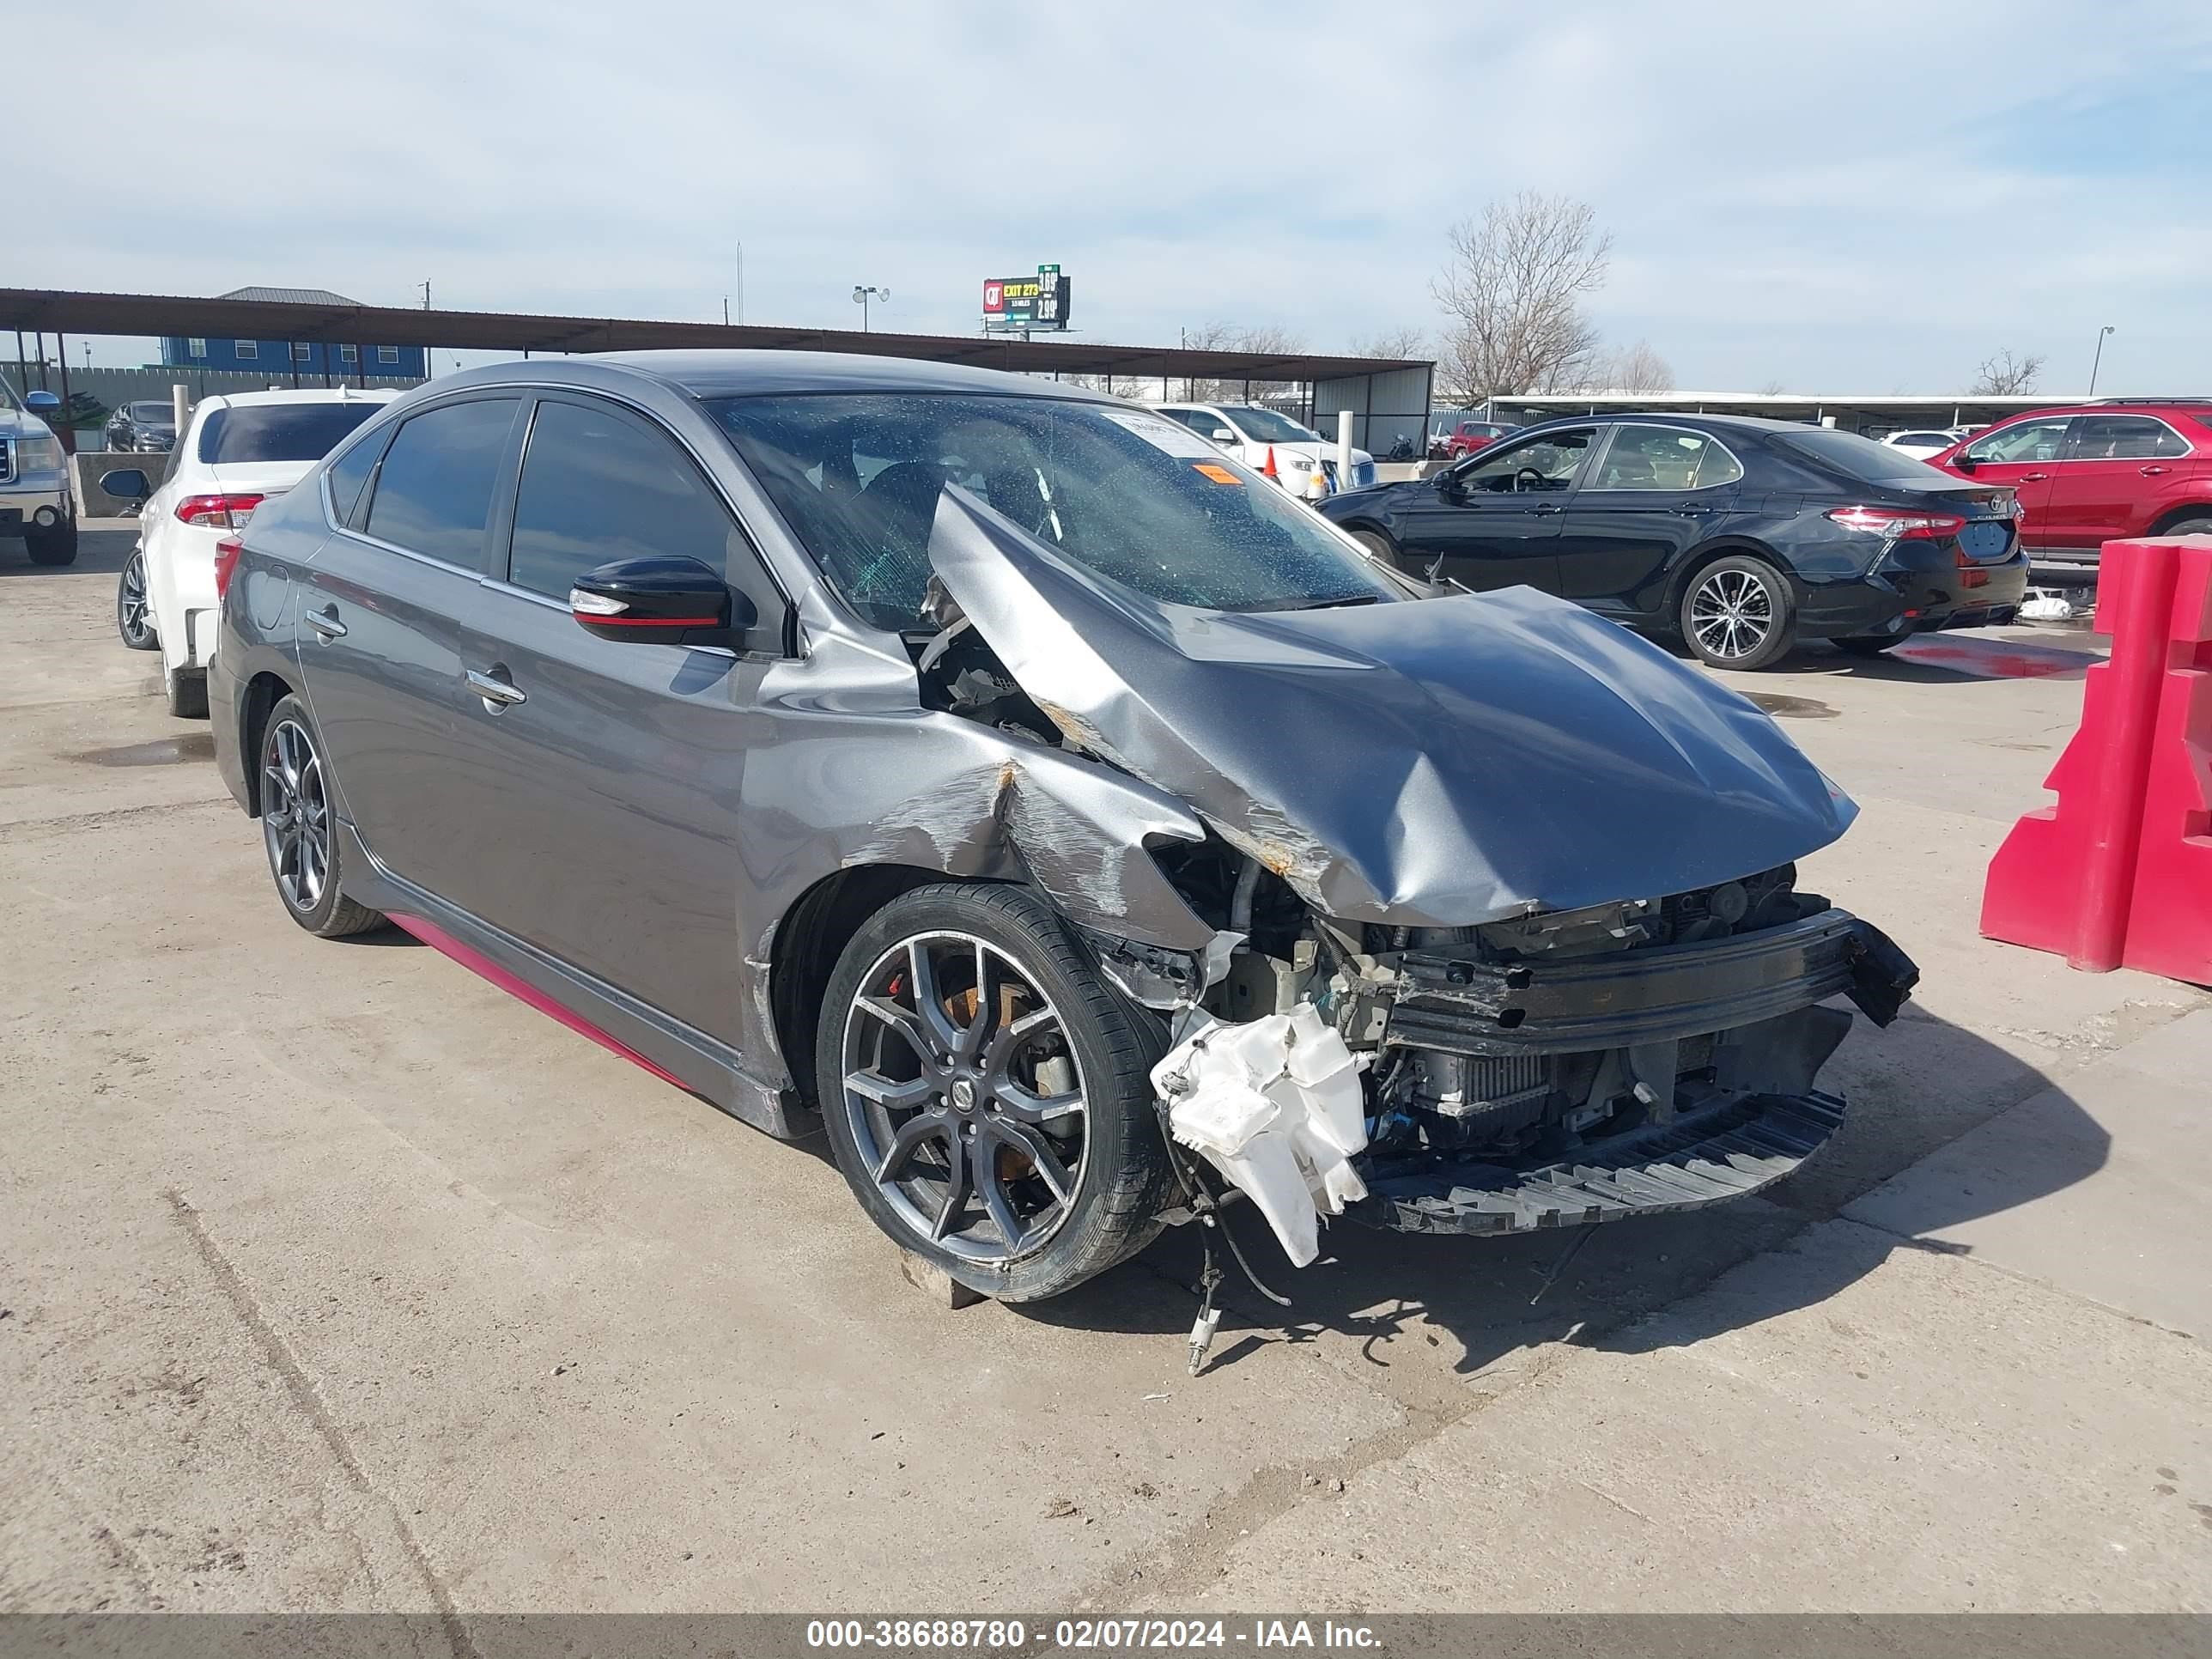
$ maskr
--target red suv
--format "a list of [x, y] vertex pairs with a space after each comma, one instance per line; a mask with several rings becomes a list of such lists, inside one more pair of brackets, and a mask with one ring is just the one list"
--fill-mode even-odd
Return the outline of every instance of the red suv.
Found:
[[1447, 432], [1437, 434], [1443, 441], [1442, 453], [1449, 459], [1456, 459], [1475, 453], [1519, 428], [1510, 423], [1484, 421], [1462, 421], [1457, 422]]
[[2148, 535], [2212, 534], [2212, 400], [2124, 400], [2033, 411], [1988, 428], [1930, 459], [1928, 464], [1980, 483], [2008, 486], [2016, 492], [2023, 514], [2020, 536], [2034, 564], [2094, 568], [2105, 540]]

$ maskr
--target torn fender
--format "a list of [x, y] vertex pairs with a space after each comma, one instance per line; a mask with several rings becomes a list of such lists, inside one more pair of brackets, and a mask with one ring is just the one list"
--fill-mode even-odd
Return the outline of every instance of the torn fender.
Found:
[[1317, 910], [1344, 920], [1448, 926], [1693, 890], [1792, 861], [1835, 840], [1856, 815], [1856, 806], [1755, 706], [1633, 634], [1575, 605], [1527, 589], [1296, 611], [1224, 612], [1156, 602], [1078, 566], [956, 487], [940, 497], [929, 554], [944, 586], [1019, 684], [1071, 740], [1188, 804], [1225, 838], [1283, 876]]

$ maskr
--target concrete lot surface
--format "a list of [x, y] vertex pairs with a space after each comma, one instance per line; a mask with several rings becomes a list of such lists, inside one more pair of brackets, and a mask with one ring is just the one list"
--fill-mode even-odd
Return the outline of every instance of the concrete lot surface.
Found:
[[1924, 969], [1921, 997], [1890, 1031], [1856, 1030], [1828, 1075], [1855, 1110], [1829, 1154], [1768, 1200], [1601, 1231], [1533, 1307], [1562, 1242], [1437, 1241], [1339, 1227], [1306, 1273], [1254, 1253], [1296, 1307], [1274, 1310], [1238, 1285], [1208, 1374], [1184, 1374], [1195, 1250], [1182, 1236], [1057, 1304], [945, 1310], [909, 1286], [823, 1154], [751, 1133], [394, 935], [319, 943], [292, 927], [270, 891], [258, 835], [215, 778], [206, 725], [171, 721], [155, 696], [155, 658], [121, 648], [111, 611], [128, 528], [90, 533], [74, 570], [39, 571], [0, 542], [0, 1609], [1073, 1611], [1088, 1608], [2212, 1610], [2211, 1002], [2191, 988], [2125, 973], [2094, 977], [1975, 936], [1980, 871], [2073, 728], [2091, 636], [2053, 629], [1936, 643], [1918, 660], [1863, 663], [1808, 647], [1783, 672], [1741, 679], [1865, 809], [1845, 842], [1808, 861], [1805, 882], [1887, 927]]

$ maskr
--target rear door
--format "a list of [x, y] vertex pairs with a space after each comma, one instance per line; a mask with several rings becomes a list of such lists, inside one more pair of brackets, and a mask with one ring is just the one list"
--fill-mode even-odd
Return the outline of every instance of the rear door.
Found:
[[[787, 606], [719, 492], [686, 448], [654, 420], [586, 393], [542, 392], [528, 424], [507, 529], [495, 533], [493, 569], [471, 611], [458, 668], [503, 688], [489, 702], [464, 688], [454, 718], [466, 733], [468, 823], [479, 849], [451, 897], [501, 930], [724, 1042], [736, 1037], [742, 970], [735, 917], [749, 850], [737, 842], [738, 805], [761, 677], [781, 653]], [[575, 577], [610, 561], [681, 556], [704, 562], [752, 602], [758, 623], [738, 651], [599, 639], [574, 622], [566, 599]]]
[[1627, 422], [1613, 427], [1610, 443], [1592, 464], [1565, 506], [1557, 549], [1561, 595], [1604, 613], [1625, 616], [1647, 615], [1663, 605], [1666, 574], [1686, 551], [1712, 535], [1733, 510], [1744, 469], [1725, 444], [1710, 434], [1683, 428]]
[[1961, 472], [1977, 484], [2008, 486], [2015, 491], [2023, 511], [2020, 540], [2029, 548], [2069, 544], [2053, 532], [2050, 520], [2052, 485], [2066, 447], [2069, 416], [2043, 416], [2009, 422], [1981, 434], [1960, 453], [1974, 464], [1970, 472]]
[[1443, 476], [1443, 485], [1425, 492], [1408, 492], [1412, 501], [1400, 510], [1394, 529], [1411, 561], [1439, 564], [1439, 574], [1477, 592], [1526, 585], [1553, 594], [1560, 591], [1556, 547], [1565, 504], [1600, 432], [1594, 423], [1493, 444]]
[[2104, 414], [2076, 416], [2066, 453], [2056, 468], [2046, 510], [2049, 545], [2087, 548], [2147, 529], [2153, 515], [2151, 507], [2191, 465], [2191, 444], [2164, 420], [2145, 415]]
[[[338, 783], [340, 811], [380, 865], [414, 884], [447, 897], [465, 886], [470, 867], [481, 855], [471, 817], [481, 797], [461, 753], [465, 620], [478, 598], [497, 483], [518, 434], [523, 398], [512, 392], [478, 394], [430, 405], [401, 422], [372, 470], [350, 517], [306, 571], [299, 648], [307, 696]], [[362, 468], [351, 451], [332, 468], [350, 491]]]

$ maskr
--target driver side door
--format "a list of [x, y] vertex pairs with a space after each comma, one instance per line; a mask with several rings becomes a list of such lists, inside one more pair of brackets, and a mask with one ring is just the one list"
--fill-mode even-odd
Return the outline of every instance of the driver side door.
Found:
[[1396, 535], [1410, 567], [1437, 566], [1437, 574], [1478, 592], [1525, 585], [1553, 595], [1562, 592], [1557, 551], [1565, 505], [1595, 447], [1599, 428], [1593, 425], [1558, 429], [1489, 446], [1468, 461], [1437, 477], [1432, 491], [1399, 515]]

